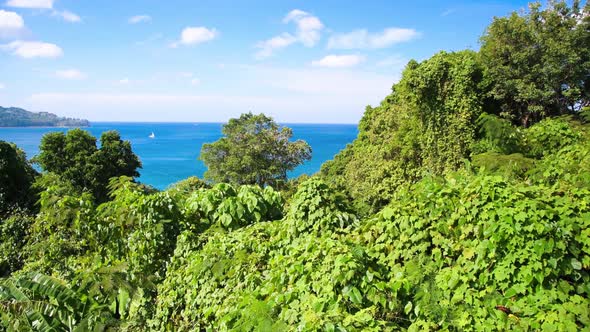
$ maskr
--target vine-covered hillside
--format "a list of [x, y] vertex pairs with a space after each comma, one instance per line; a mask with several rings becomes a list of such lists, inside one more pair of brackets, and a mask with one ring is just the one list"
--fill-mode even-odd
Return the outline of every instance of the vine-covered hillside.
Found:
[[[223, 139], [208, 146], [207, 162], [214, 176], [205, 181], [191, 177], [161, 192], [134, 180], [142, 163], [117, 133], [104, 132], [99, 149], [95, 138], [81, 130], [44, 136], [36, 162], [42, 170], [39, 174], [16, 146], [0, 141], [0, 331], [540, 331], [584, 331], [590, 329], [590, 43], [590, 5], [553, 2], [543, 8], [533, 3], [529, 12], [495, 19], [483, 36], [481, 51], [440, 52], [421, 62], [411, 61], [390, 95], [377, 107], [368, 107], [359, 126], [359, 137], [313, 176], [286, 181], [287, 171], [310, 156], [305, 142], [290, 143], [291, 132], [265, 116], [249, 114], [231, 120]], [[233, 142], [253, 142], [235, 150]]]
[[441, 52], [422, 62], [410, 61], [404, 70], [401, 80], [393, 86], [392, 93], [376, 107], [368, 107], [360, 123], [358, 138], [331, 161], [322, 166], [321, 176], [327, 181], [334, 184], [352, 198], [359, 209], [369, 213], [375, 212], [387, 204], [398, 187], [428, 175], [442, 175], [456, 170], [463, 166], [466, 159], [473, 159], [478, 154], [491, 151], [506, 154], [521, 152], [526, 156], [529, 152], [528, 147], [520, 145], [521, 149], [496, 151], [494, 147], [481, 145], [495, 135], [495, 141], [509, 141], [514, 138], [507, 133], [477, 123], [480, 116], [494, 115], [515, 126], [516, 131], [527, 128], [545, 118], [569, 115], [579, 118], [590, 105], [590, 41], [588, 6], [576, 1], [570, 8], [563, 2], [553, 2], [544, 10], [539, 3], [531, 4], [529, 12], [521, 15], [514, 13], [508, 17], [496, 18], [481, 37], [481, 51]]

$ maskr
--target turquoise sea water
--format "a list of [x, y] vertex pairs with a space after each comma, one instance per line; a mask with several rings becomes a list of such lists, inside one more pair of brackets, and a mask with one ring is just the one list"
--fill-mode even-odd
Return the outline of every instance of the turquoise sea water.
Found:
[[[140, 171], [140, 181], [160, 189], [164, 189], [173, 183], [191, 176], [202, 177], [206, 169], [204, 165], [198, 158], [202, 144], [217, 141], [221, 136], [221, 123], [106, 123], [92, 123], [90, 127], [84, 128], [98, 138], [103, 131], [116, 130], [120, 132], [123, 139], [131, 141], [133, 150], [141, 159], [143, 167]], [[313, 152], [312, 159], [294, 170], [289, 176], [294, 177], [304, 174], [312, 174], [318, 171], [322, 163], [333, 158], [335, 154], [356, 138], [357, 134], [357, 125], [327, 124], [285, 124], [293, 129], [294, 139], [304, 139], [311, 145]], [[0, 128], [0, 140], [10, 141], [16, 144], [27, 153], [27, 157], [31, 158], [38, 153], [39, 142], [44, 134], [55, 131], [68, 131], [64, 128]], [[155, 135], [154, 140], [148, 137], [152, 131]]]

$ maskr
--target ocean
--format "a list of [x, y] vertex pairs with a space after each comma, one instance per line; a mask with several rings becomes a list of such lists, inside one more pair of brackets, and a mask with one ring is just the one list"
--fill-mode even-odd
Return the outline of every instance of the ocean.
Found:
[[[140, 182], [154, 186], [159, 189], [165, 189], [171, 184], [191, 176], [203, 177], [206, 167], [198, 158], [202, 144], [217, 141], [221, 136], [222, 123], [131, 123], [97, 122], [88, 127], [83, 129], [87, 130], [99, 139], [102, 132], [110, 130], [116, 130], [121, 134], [122, 139], [131, 141], [133, 151], [140, 157], [143, 167], [140, 171]], [[293, 139], [302, 139], [308, 142], [312, 148], [312, 159], [289, 173], [289, 177], [293, 178], [303, 174], [312, 174], [318, 171], [324, 162], [331, 159], [342, 149], [356, 138], [358, 132], [357, 125], [349, 124], [283, 124], [293, 129]], [[26, 152], [28, 159], [38, 154], [40, 141], [43, 135], [50, 132], [60, 131], [65, 132], [68, 128], [36, 128], [21, 127], [17, 128], [0, 128], [0, 139], [14, 143]], [[153, 132], [155, 136], [153, 139], [148, 136]]]

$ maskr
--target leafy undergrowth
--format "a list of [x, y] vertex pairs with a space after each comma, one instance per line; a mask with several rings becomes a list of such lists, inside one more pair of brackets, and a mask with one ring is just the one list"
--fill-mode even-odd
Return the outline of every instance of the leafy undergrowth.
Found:
[[590, 192], [588, 188], [568, 185], [566, 179], [548, 171], [543, 175], [556, 177], [553, 185], [518, 182], [487, 174], [458, 173], [448, 178], [426, 178], [407, 190], [401, 190], [387, 207], [372, 218], [359, 222], [347, 210], [346, 204], [320, 181], [313, 179], [301, 185], [286, 216], [283, 220], [255, 224], [227, 233], [216, 233], [208, 237], [202, 248], [193, 248], [195, 234], [186, 233], [182, 235], [166, 279], [158, 288], [157, 312], [151, 323], [154, 329], [187, 331], [197, 329], [256, 331], [285, 330], [327, 331], [384, 330], [528, 330], [573, 331], [590, 327], [589, 277], [590, 259]]

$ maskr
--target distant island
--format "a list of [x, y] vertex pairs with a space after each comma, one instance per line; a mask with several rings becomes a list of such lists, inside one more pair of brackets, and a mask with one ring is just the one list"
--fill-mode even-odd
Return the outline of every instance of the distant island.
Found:
[[27, 111], [23, 109], [14, 107], [5, 108], [0, 106], [0, 127], [86, 127], [90, 125], [88, 120], [60, 117], [54, 114], [46, 112], [42, 112], [36, 113]]

